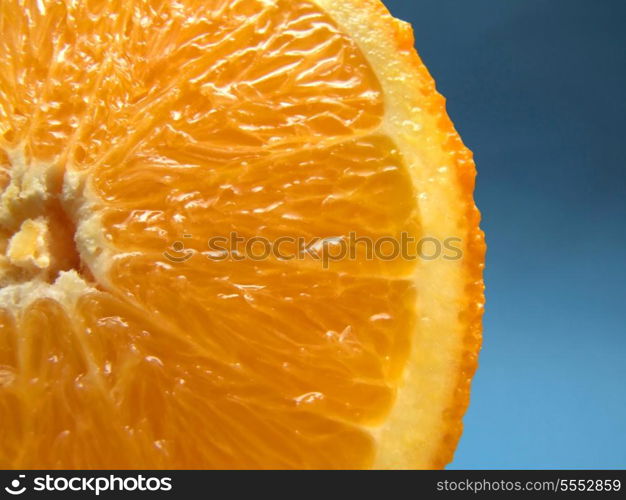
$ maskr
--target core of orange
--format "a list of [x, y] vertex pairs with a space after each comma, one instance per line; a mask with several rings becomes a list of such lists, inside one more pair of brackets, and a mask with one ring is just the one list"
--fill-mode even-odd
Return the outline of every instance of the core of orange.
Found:
[[[473, 198], [475, 165], [446, 114], [444, 101], [414, 49], [410, 26], [393, 18], [378, 0], [0, 0], [0, 468], [438, 468], [450, 461], [460, 434], [481, 337], [484, 243]], [[208, 243], [233, 234], [260, 242], [314, 241], [328, 252], [351, 234], [368, 241], [398, 241], [404, 236], [434, 245], [428, 256], [387, 258], [358, 249], [354, 255], [330, 261], [269, 255], [257, 258], [217, 250]]]

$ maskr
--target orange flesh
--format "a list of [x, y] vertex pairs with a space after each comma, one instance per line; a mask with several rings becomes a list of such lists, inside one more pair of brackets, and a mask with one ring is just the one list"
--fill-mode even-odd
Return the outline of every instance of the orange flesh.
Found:
[[[0, 315], [0, 468], [119, 468], [368, 467], [374, 459], [374, 443], [366, 427], [380, 424], [389, 413], [408, 356], [418, 300], [411, 262], [341, 261], [324, 270], [321, 263], [278, 260], [217, 262], [208, 258], [207, 239], [235, 231], [243, 237], [332, 237], [353, 232], [375, 238], [407, 232], [420, 238], [417, 198], [393, 140], [376, 131], [385, 112], [380, 84], [361, 51], [315, 4], [305, 1], [277, 1], [273, 7], [259, 0], [143, 1], [21, 2], [4, 0], [0, 7], [0, 161], [11, 176], [11, 152], [22, 147], [27, 165], [45, 161], [61, 173], [50, 189], [59, 196], [63, 171], [86, 171], [85, 189], [95, 200], [91, 210], [101, 215], [103, 236], [114, 251], [108, 269], [93, 266], [95, 255], [76, 256], [72, 238], [55, 231], [59, 264], [48, 278], [51, 283], [61, 271], [74, 268], [94, 288], [67, 308], [47, 297]], [[51, 227], [78, 225], [78, 208], [66, 202], [18, 218], [48, 217]], [[174, 264], [162, 254], [186, 233], [185, 247], [195, 252], [187, 262]], [[3, 227], [5, 244], [17, 227]]]

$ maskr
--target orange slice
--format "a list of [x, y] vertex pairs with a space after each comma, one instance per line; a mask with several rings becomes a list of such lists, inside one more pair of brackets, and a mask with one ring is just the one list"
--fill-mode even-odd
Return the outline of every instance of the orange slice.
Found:
[[[0, 467], [14, 468], [437, 468], [450, 461], [459, 436], [480, 343], [484, 244], [472, 196], [475, 170], [471, 155], [454, 130], [432, 80], [414, 50], [410, 26], [392, 18], [376, 0], [74, 0], [2, 0], [0, 7]], [[393, 253], [399, 241], [409, 242], [397, 256]]]

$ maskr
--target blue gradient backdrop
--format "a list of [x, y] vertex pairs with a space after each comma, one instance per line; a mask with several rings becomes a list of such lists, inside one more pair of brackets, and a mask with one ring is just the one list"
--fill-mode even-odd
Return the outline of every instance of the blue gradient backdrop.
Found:
[[487, 301], [483, 347], [463, 437], [451, 468], [626, 468], [626, 136], [624, 122], [626, 115], [626, 1], [617, 0], [384, 0], [395, 16], [413, 23], [418, 51], [437, 80], [439, 89], [448, 99], [448, 111], [467, 145], [474, 151], [479, 173], [476, 196], [489, 246], [486, 271]]

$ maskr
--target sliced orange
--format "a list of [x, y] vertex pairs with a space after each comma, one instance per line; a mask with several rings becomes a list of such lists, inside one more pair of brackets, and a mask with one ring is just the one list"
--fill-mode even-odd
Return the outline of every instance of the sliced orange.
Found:
[[[459, 437], [480, 342], [484, 243], [473, 198], [475, 167], [445, 112], [444, 100], [415, 52], [410, 26], [392, 18], [377, 0], [72, 0], [2, 0], [0, 7], [0, 427], [0, 467], [9, 468], [438, 468], [450, 461]], [[271, 254], [258, 258], [210, 247], [209, 241], [235, 234], [249, 242], [314, 241], [328, 251], [351, 234], [377, 242], [406, 236], [436, 246], [456, 241], [455, 254], [388, 258], [362, 251], [330, 262]]]

